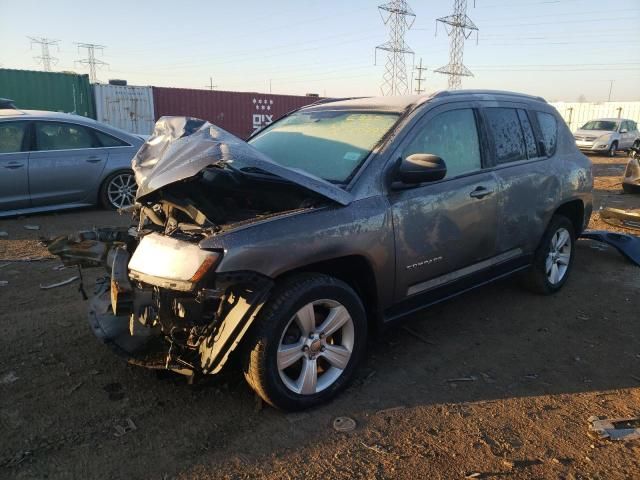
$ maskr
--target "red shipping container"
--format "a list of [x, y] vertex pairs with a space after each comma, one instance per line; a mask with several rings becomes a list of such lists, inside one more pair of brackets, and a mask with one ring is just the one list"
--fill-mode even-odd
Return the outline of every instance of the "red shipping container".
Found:
[[248, 138], [251, 134], [269, 124], [283, 115], [291, 111], [318, 101], [319, 97], [269, 94], [260, 93], [219, 91], [157, 87], [152, 87], [153, 93], [155, 119], [165, 116], [188, 116], [206, 120], [243, 139]]

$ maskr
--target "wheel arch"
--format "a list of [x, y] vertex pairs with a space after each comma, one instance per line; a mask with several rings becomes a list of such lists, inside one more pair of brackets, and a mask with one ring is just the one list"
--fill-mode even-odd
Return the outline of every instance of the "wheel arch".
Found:
[[586, 226], [585, 224], [585, 207], [584, 202], [580, 199], [573, 199], [562, 204], [555, 210], [554, 215], [562, 215], [568, 218], [573, 225], [576, 237], [579, 236]]
[[274, 280], [278, 282], [295, 275], [303, 273], [321, 273], [339, 279], [351, 287], [360, 297], [365, 309], [368, 324], [371, 329], [377, 330], [382, 323], [382, 314], [378, 299], [377, 283], [372, 265], [366, 257], [361, 255], [348, 255], [311, 263], [279, 274]]

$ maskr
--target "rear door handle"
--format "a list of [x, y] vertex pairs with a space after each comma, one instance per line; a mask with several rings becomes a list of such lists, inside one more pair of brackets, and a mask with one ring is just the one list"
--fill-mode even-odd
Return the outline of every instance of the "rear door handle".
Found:
[[87, 158], [86, 161], [90, 163], [97, 163], [101, 161], [102, 159], [99, 157], [95, 156], [91, 156]]
[[24, 164], [22, 163], [13, 163], [13, 162], [4, 166], [5, 168], [10, 169], [16, 169], [24, 167]]
[[494, 191], [481, 186], [470, 192], [469, 196], [472, 198], [481, 199], [485, 197], [494, 193]]

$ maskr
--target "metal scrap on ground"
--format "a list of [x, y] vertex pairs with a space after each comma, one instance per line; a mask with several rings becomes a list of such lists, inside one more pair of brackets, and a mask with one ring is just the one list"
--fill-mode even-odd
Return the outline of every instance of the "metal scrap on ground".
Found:
[[342, 432], [346, 432], [354, 430], [356, 426], [356, 422], [352, 418], [346, 417], [336, 417], [333, 422], [333, 428], [337, 431]]
[[592, 416], [588, 420], [590, 424], [589, 429], [590, 434], [594, 435], [601, 439], [620, 440], [636, 440], [640, 439], [640, 417], [624, 418], [602, 419], [596, 416]]
[[63, 281], [47, 285], [44, 285], [40, 284], [40, 289], [44, 290], [58, 287], [69, 284], [79, 279], [79, 276], [74, 276]]

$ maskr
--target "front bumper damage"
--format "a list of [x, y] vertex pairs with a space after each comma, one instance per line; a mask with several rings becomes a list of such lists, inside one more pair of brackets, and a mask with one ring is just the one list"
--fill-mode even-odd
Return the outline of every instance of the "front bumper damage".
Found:
[[100, 231], [82, 232], [69, 237], [59, 237], [50, 244], [50, 250], [60, 256], [65, 264], [86, 267], [105, 266], [108, 274], [97, 280], [95, 292], [89, 303], [88, 322], [96, 337], [132, 364], [154, 369], [165, 369], [189, 376], [199, 373], [216, 374], [221, 370], [249, 328], [268, 297], [273, 285], [272, 279], [252, 272], [212, 273], [189, 291], [175, 290], [140, 281], [129, 271], [130, 255], [127, 245], [132, 243], [127, 229], [101, 229]]

